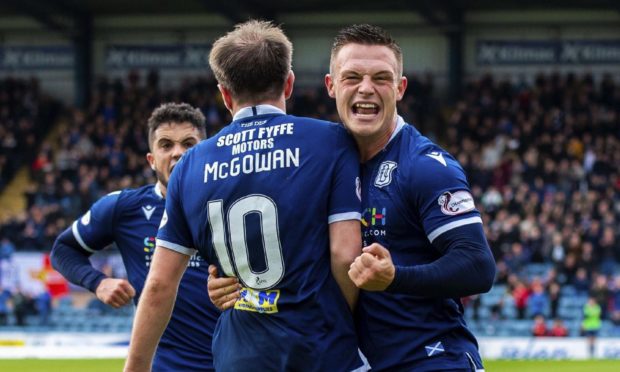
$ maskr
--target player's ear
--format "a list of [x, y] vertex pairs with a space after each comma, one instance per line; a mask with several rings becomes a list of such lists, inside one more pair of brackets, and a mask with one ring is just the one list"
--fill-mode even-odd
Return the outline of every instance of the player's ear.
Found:
[[292, 94], [293, 90], [294, 83], [295, 77], [294, 72], [291, 70], [288, 75], [286, 80], [285, 83], [284, 89], [285, 99], [289, 99]]
[[153, 154], [149, 152], [146, 154], [146, 158], [150, 165], [151, 169], [155, 171], [155, 160]]
[[398, 82], [397, 91], [398, 93], [396, 99], [397, 97], [397, 101], [400, 101], [403, 97], [408, 84], [408, 81], [406, 77], [405, 76], [401, 76]]
[[232, 96], [230, 90], [222, 85], [218, 83], [218, 88], [222, 96], [223, 100], [224, 103], [227, 109], [232, 112], [233, 102]]
[[328, 94], [331, 98], [335, 98], [334, 88], [333, 86], [333, 82], [331, 74], [329, 74], [329, 73], [325, 75], [325, 84]]

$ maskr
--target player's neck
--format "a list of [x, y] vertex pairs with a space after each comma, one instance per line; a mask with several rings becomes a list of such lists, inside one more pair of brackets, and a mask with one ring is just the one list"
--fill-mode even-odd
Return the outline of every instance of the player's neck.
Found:
[[387, 146], [390, 139], [397, 127], [396, 119], [393, 123], [387, 130], [380, 132], [376, 136], [364, 137], [355, 137], [360, 155], [360, 162], [363, 163], [371, 159]]
[[157, 181], [156, 186], [155, 186], [160, 192], [162, 197], [165, 199], [167, 191], [167, 187], [160, 181]]
[[274, 106], [280, 109], [286, 113], [286, 102], [283, 95], [280, 99], [267, 100], [257, 101], [253, 101], [233, 102], [232, 109], [230, 110], [233, 118], [237, 112], [245, 107], [249, 107], [261, 105], [269, 105]]

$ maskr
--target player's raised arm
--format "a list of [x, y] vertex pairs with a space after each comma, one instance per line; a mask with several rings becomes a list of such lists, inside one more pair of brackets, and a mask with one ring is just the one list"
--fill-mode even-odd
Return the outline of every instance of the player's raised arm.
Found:
[[157, 246], [143, 292], [139, 301], [133, 326], [128, 357], [125, 366], [125, 371], [150, 371], [153, 357], [158, 343], [169, 320], [176, 298], [178, 286], [189, 261], [190, 256], [163, 247]]

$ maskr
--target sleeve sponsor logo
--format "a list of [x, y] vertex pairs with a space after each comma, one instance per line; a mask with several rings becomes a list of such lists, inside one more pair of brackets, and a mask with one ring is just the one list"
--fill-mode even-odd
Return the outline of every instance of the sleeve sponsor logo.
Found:
[[84, 225], [88, 225], [90, 222], [91, 216], [91, 212], [90, 210], [85, 214], [83, 215], [81, 219], [81, 223]]
[[374, 182], [374, 186], [380, 188], [384, 187], [388, 185], [392, 182], [392, 177], [393, 173], [397, 167], [397, 163], [392, 161], [385, 161], [380, 164], [377, 176]]
[[236, 302], [234, 307], [236, 310], [247, 311], [269, 314], [278, 312], [277, 302], [278, 302], [280, 295], [280, 290], [256, 290], [245, 287], [241, 289], [241, 298]]
[[471, 194], [467, 191], [458, 191], [454, 193], [447, 192], [443, 193], [438, 199], [438, 203], [441, 207], [442, 213], [449, 215], [456, 215], [468, 212], [474, 210], [475, 208], [474, 200]]

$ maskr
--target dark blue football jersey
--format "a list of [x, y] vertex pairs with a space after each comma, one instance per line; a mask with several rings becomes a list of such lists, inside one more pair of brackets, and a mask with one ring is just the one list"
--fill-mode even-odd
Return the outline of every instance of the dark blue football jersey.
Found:
[[[137, 292], [133, 302], [137, 303], [145, 282], [152, 256], [154, 252], [157, 230], [165, 208], [165, 201], [156, 185], [149, 185], [139, 188], [113, 192], [97, 201], [87, 213], [73, 223], [72, 230], [76, 239], [85, 250], [94, 252], [116, 243], [122, 257], [128, 276], [128, 280]], [[171, 319], [162, 337], [156, 353], [153, 365], [153, 371], [206, 370], [213, 370], [211, 347], [213, 331], [220, 312], [209, 300], [207, 290], [208, 264], [198, 255], [193, 255], [179, 287], [177, 298]]]
[[[363, 202], [362, 223], [364, 246], [376, 242], [388, 248], [395, 265], [408, 266], [430, 263], [438, 259], [441, 254], [431, 243], [440, 235], [460, 226], [483, 222], [474, 204], [463, 169], [454, 158], [421, 134], [412, 126], [408, 125], [399, 117], [397, 128], [385, 149], [362, 166], [362, 198]], [[418, 371], [481, 368], [476, 339], [468, 329], [463, 318], [463, 309], [459, 299], [445, 298], [423, 298], [405, 294], [361, 291], [356, 316], [361, 348], [374, 371]]]
[[359, 162], [354, 142], [340, 125], [313, 119], [291, 116], [270, 105], [243, 108], [233, 117], [233, 122], [216, 135], [190, 149], [176, 166], [171, 177], [165, 215], [157, 237], [157, 244], [186, 254], [194, 254], [196, 249], [210, 262], [215, 262], [225, 276], [237, 276], [242, 284], [241, 298], [232, 309], [225, 311], [218, 321], [213, 341], [214, 363], [217, 370], [228, 371], [267, 370], [340, 371], [352, 370], [361, 367], [352, 315], [330, 269], [329, 222], [360, 219], [359, 180]]

